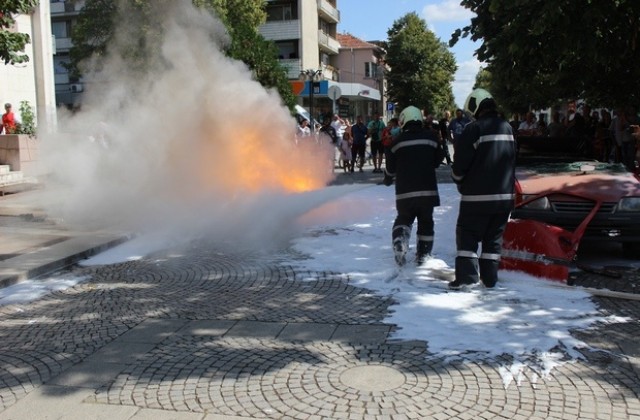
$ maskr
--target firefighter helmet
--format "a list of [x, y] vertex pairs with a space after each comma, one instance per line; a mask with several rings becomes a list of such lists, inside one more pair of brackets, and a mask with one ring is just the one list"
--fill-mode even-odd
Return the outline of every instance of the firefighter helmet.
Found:
[[478, 88], [473, 90], [466, 100], [465, 105], [465, 110], [473, 115], [477, 118], [478, 116], [477, 114], [480, 108], [480, 104], [487, 99], [493, 99], [492, 95], [486, 90], [481, 88]]
[[411, 121], [416, 121], [422, 123], [422, 112], [417, 107], [413, 106], [409, 106], [404, 108], [400, 114], [398, 119], [399, 127], [404, 128], [407, 123]]

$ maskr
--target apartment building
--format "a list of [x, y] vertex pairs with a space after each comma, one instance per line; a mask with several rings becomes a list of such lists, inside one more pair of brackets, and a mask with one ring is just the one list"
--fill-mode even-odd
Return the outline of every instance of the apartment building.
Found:
[[[378, 47], [360, 40], [356, 42], [338, 34], [337, 29], [341, 17], [336, 0], [267, 0], [267, 21], [258, 29], [264, 37], [275, 42], [281, 63], [287, 68], [292, 87], [299, 100], [299, 104], [313, 112], [316, 119], [322, 120], [322, 116], [335, 112], [353, 119], [358, 115], [368, 116], [383, 110], [381, 75], [377, 63]], [[51, 28], [54, 38], [55, 49], [53, 59], [56, 103], [71, 108], [78, 105], [85, 87], [81, 80], [71, 78], [64, 65], [69, 59], [72, 26], [85, 1], [50, 0], [51, 16]], [[345, 46], [341, 45], [341, 41], [346, 42]]]
[[69, 73], [65, 66], [70, 61], [69, 56], [69, 52], [72, 46], [71, 36], [73, 24], [84, 4], [84, 1], [54, 0], [50, 0], [51, 22], [51, 28], [54, 45], [53, 60], [56, 103], [60, 106], [64, 106], [69, 108], [73, 108], [79, 105], [84, 86], [81, 80], [70, 77]]
[[[339, 112], [342, 116], [354, 119], [358, 115], [369, 116], [381, 109], [380, 81], [374, 77], [355, 77], [356, 71], [342, 65], [362, 67], [364, 62], [356, 64], [340, 57], [345, 54], [349, 54], [352, 50], [346, 50], [341, 44], [337, 28], [340, 21], [340, 14], [336, 0], [269, 0], [267, 4], [267, 21], [259, 29], [261, 34], [267, 39], [274, 41], [278, 48], [280, 61], [287, 69], [293, 90], [299, 99], [299, 104], [310, 110], [314, 118], [321, 121], [323, 117], [334, 112]], [[357, 59], [361, 58], [359, 53]]]

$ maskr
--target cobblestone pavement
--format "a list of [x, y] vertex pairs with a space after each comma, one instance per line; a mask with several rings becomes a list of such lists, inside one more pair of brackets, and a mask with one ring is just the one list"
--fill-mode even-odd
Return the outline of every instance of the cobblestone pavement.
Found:
[[352, 284], [348, 276], [330, 272], [300, 272], [271, 258], [220, 253], [209, 244], [204, 243], [161, 253], [142, 260], [98, 267], [74, 268], [71, 273], [88, 279], [69, 289], [54, 292], [32, 303], [0, 307], [0, 419], [85, 419], [96, 418], [125, 419], [423, 419], [428, 418], [491, 419], [628, 419], [640, 417], [640, 350], [637, 345], [639, 305], [635, 300], [594, 297], [602, 313], [628, 317], [632, 320], [574, 332], [575, 336], [601, 350], [584, 352], [584, 359], [563, 364], [543, 378], [526, 369], [519, 380], [505, 387], [500, 371], [509, 356], [483, 360], [476, 357], [454, 363], [429, 352], [428, 342], [401, 342], [387, 339], [395, 326], [383, 323], [394, 303], [391, 297], [379, 296]]

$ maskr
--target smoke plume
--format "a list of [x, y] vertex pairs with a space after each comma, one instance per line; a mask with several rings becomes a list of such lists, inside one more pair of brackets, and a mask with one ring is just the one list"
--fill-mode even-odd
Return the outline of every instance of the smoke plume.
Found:
[[41, 158], [47, 183], [41, 197], [46, 210], [70, 224], [107, 228], [114, 227], [142, 231], [174, 226], [182, 229], [221, 235], [242, 231], [248, 242], [268, 238], [297, 216], [324, 200], [317, 198], [327, 193], [308, 193], [320, 190], [331, 180], [334, 150], [330, 144], [295, 144], [295, 121], [275, 91], [267, 90], [254, 80], [248, 67], [223, 55], [221, 48], [229, 41], [222, 23], [207, 12], [194, 8], [189, 0], [165, 2], [157, 12], [163, 15], [161, 48], [145, 54], [152, 68], [141, 76], [124, 58], [132, 38], [127, 31], [135, 21], [135, 16], [128, 16], [116, 30], [117, 36], [104, 57], [86, 64], [87, 88], [80, 111], [67, 114], [59, 113], [58, 132], [43, 138]]

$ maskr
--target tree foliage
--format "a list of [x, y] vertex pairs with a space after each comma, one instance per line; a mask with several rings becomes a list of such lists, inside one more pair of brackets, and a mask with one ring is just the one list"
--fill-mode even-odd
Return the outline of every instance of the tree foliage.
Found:
[[7, 64], [16, 64], [28, 62], [29, 58], [25, 51], [25, 46], [31, 42], [29, 34], [17, 32], [12, 30], [16, 24], [15, 16], [19, 14], [30, 14], [39, 3], [39, 0], [2, 0], [0, 3], [0, 58]]
[[[145, 71], [149, 68], [164, 64], [156, 60], [161, 55], [153, 53], [160, 47], [163, 34], [163, 16], [170, 8], [164, 3], [176, 0], [86, 0], [85, 5], [81, 11], [72, 35], [73, 47], [70, 53], [70, 69], [73, 76], [80, 77], [86, 69], [82, 66], [90, 58], [99, 58], [105, 55], [110, 45], [117, 39], [125, 39], [126, 48], [119, 52], [131, 71]], [[226, 55], [230, 57], [244, 62], [252, 70], [255, 77], [264, 87], [276, 89], [286, 105], [291, 108], [296, 104], [286, 72], [277, 59], [277, 51], [275, 45], [258, 34], [258, 26], [264, 22], [266, 17], [265, 0], [193, 0], [193, 5], [216, 15], [223, 23], [231, 39], [230, 43], [224, 46]]]
[[427, 29], [426, 22], [413, 11], [395, 21], [388, 31], [388, 48], [386, 58], [390, 70], [387, 74], [388, 89], [387, 93], [389, 101], [396, 102], [401, 109], [409, 105], [413, 105], [434, 112], [439, 112], [446, 109], [454, 109], [455, 103], [451, 86], [457, 68], [454, 57], [445, 44], [438, 39], [433, 32]]
[[482, 44], [476, 51], [478, 59], [487, 63], [487, 69], [492, 75], [492, 94], [508, 108], [515, 110], [529, 107], [542, 108], [567, 99], [581, 98], [597, 106], [614, 106], [622, 104], [640, 104], [640, 2], [635, 0], [462, 0], [461, 4], [476, 14], [469, 25], [454, 32], [449, 45], [454, 45], [460, 37], [468, 37]]

